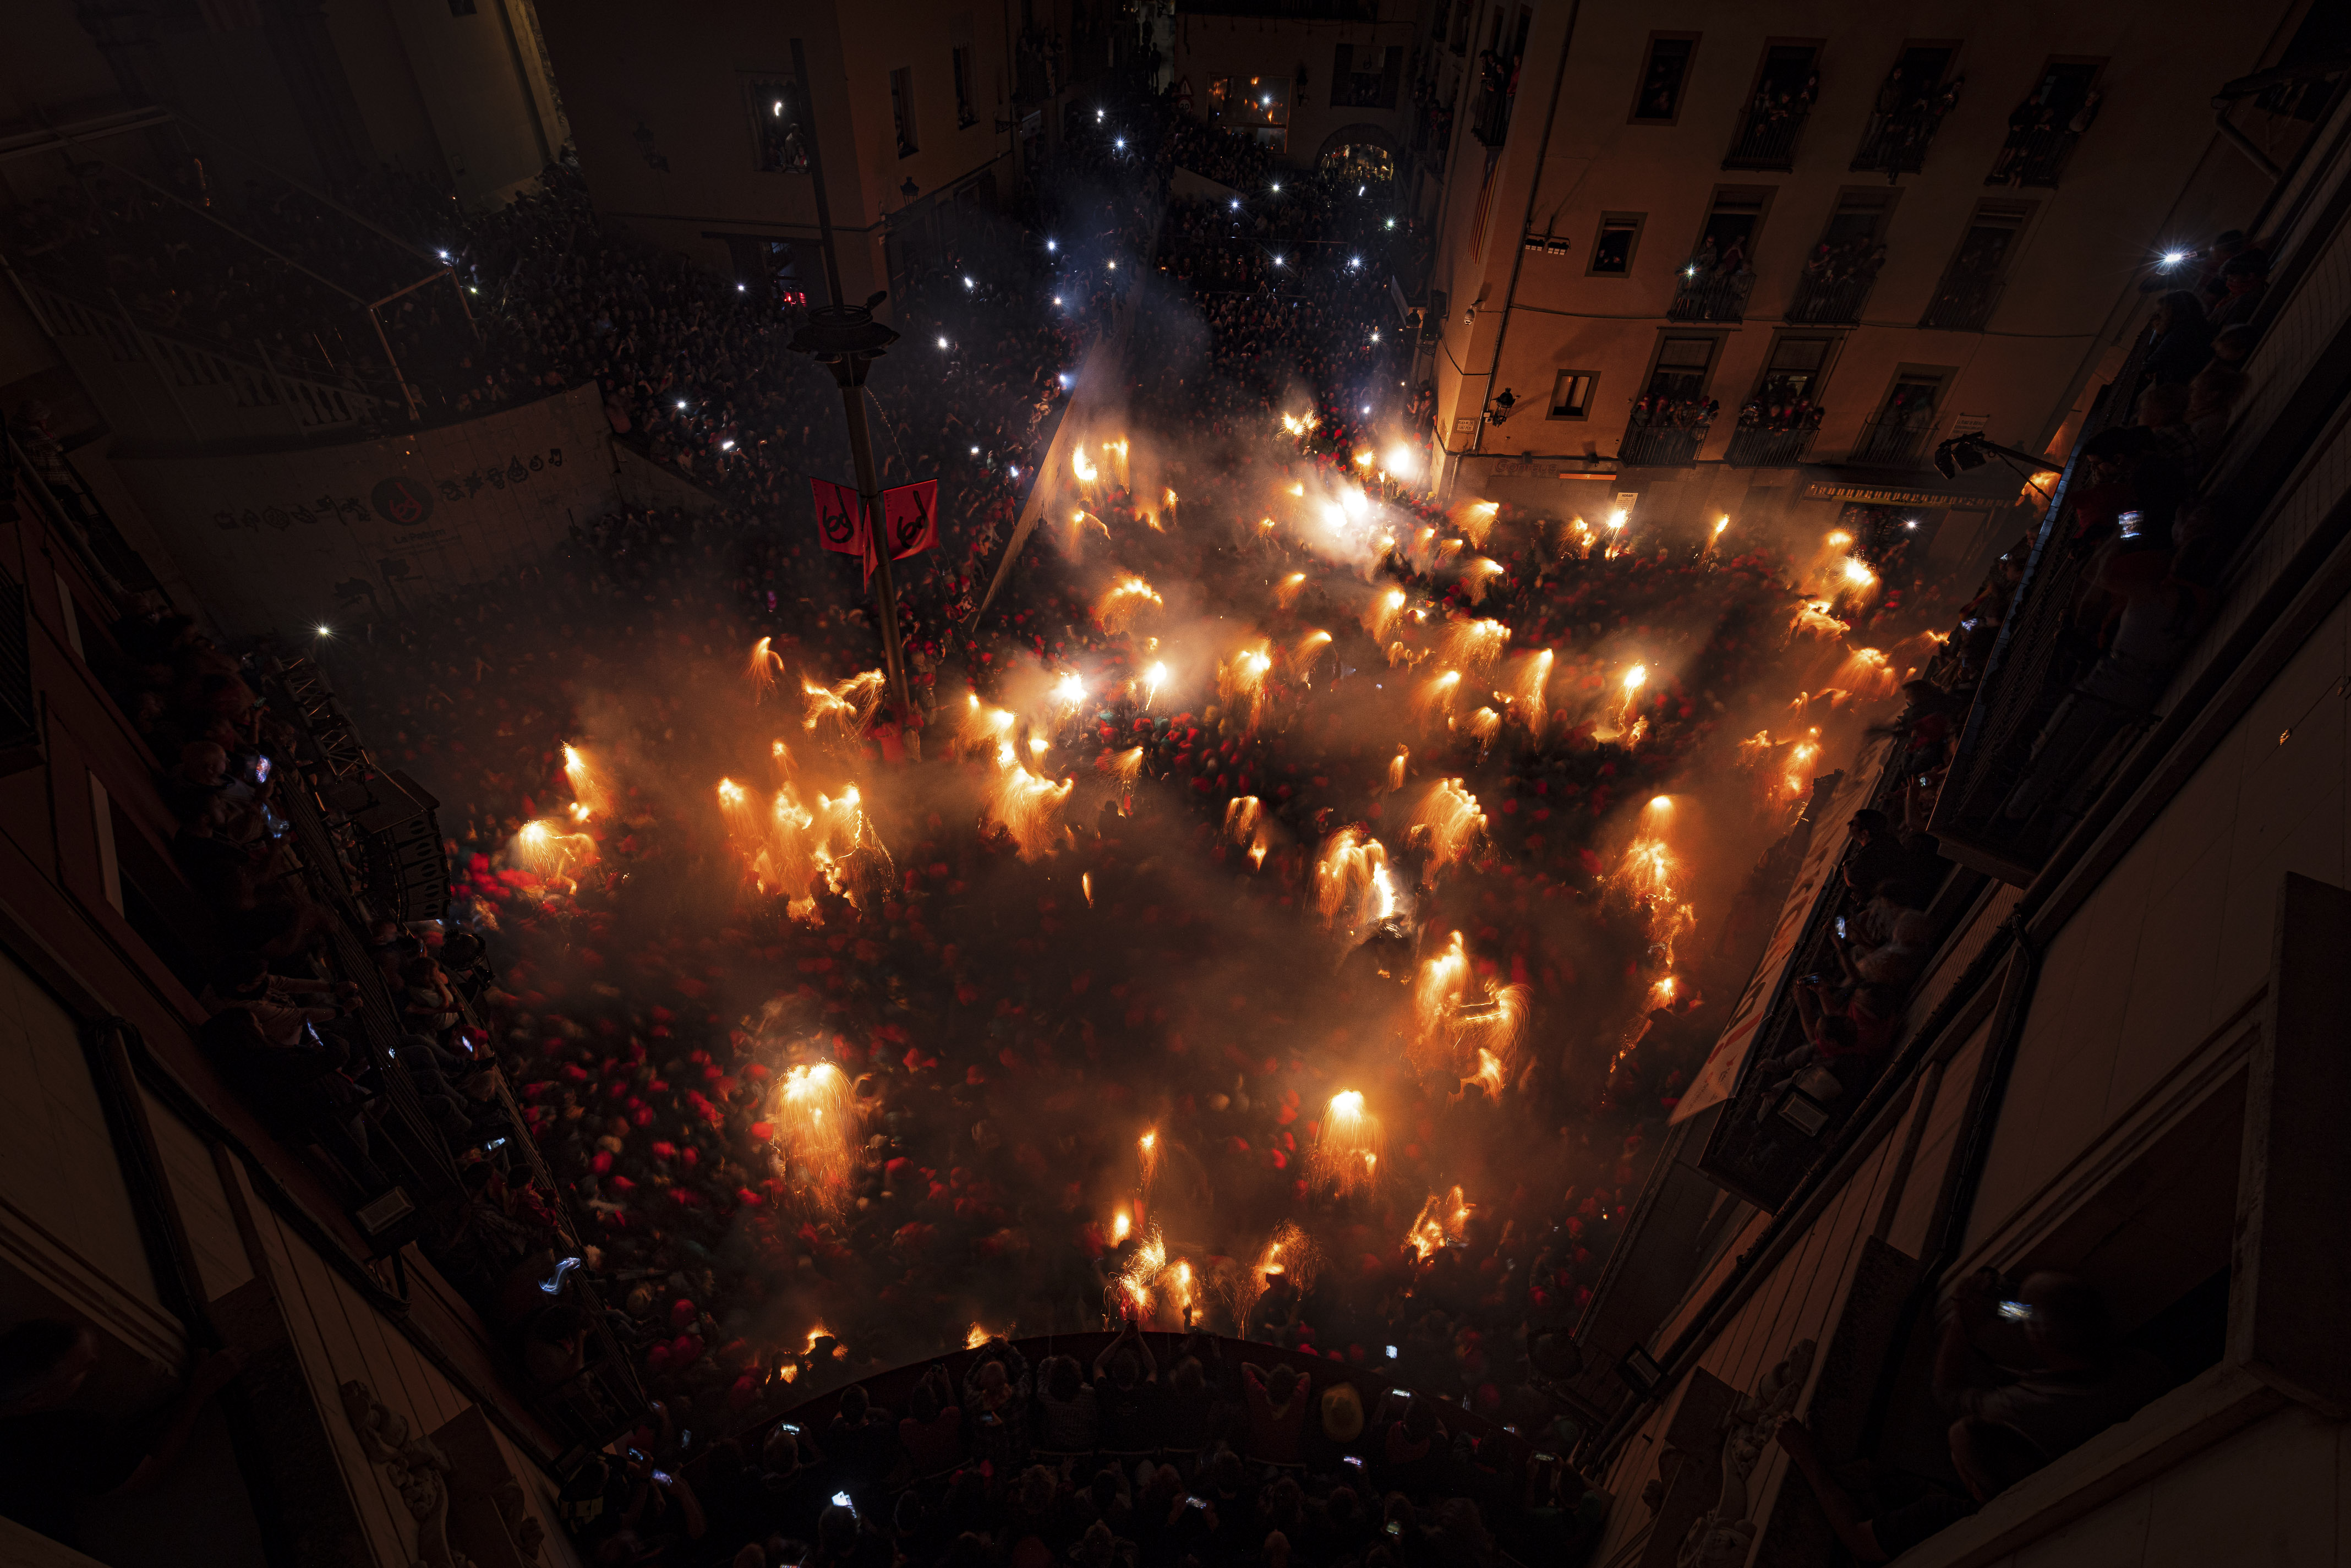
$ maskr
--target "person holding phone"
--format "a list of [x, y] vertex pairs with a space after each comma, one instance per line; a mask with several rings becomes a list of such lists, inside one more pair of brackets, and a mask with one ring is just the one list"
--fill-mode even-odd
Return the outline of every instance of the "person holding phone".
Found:
[[[2104, 1299], [2095, 1287], [2074, 1277], [2049, 1271], [2032, 1273], [2011, 1290], [1998, 1273], [1987, 1268], [1961, 1281], [1948, 1306], [1933, 1366], [1933, 1389], [1943, 1408], [1962, 1419], [2001, 1423], [2020, 1432], [2050, 1460], [2060, 1457], [2107, 1427], [2127, 1417], [2166, 1387], [2169, 1378], [2160, 1359], [2117, 1344]], [[1994, 1324], [2014, 1325], [2015, 1333], [1994, 1336]]]

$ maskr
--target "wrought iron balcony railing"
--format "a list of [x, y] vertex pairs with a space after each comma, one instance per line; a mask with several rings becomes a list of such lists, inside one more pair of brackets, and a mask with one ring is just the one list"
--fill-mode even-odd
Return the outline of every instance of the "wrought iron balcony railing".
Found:
[[1753, 271], [1741, 268], [1738, 273], [1700, 272], [1686, 269], [1667, 312], [1668, 319], [1691, 322], [1737, 323], [1743, 320], [1744, 307], [1754, 284]]
[[1797, 101], [1773, 106], [1751, 105], [1741, 123], [1740, 133], [1721, 166], [1727, 170], [1755, 170], [1785, 171], [1792, 169], [1793, 154], [1809, 114], [1809, 102]]
[[1959, 331], [1980, 331], [1985, 327], [2001, 294], [2004, 279], [1998, 272], [1989, 269], [1959, 269], [1948, 276], [1920, 319], [1921, 328]]
[[1685, 467], [1694, 465], [1708, 432], [1702, 427], [1683, 427], [1668, 424], [1627, 427], [1620, 444], [1618, 461], [1624, 466], [1646, 467]]
[[1802, 462], [1815, 432], [1813, 428], [1782, 429], [1741, 428], [1735, 431], [1725, 455], [1725, 462], [1732, 467], [1792, 467]]
[[2028, 883], [2111, 777], [2125, 748], [2150, 723], [2160, 672], [2135, 672], [2102, 656], [2093, 639], [2083, 635], [2074, 609], [2093, 556], [2074, 539], [2073, 498], [2081, 446], [2093, 435], [2124, 420], [2135, 399], [2148, 340], [2144, 334], [2116, 381], [2101, 395], [2060, 479], [1986, 664], [1929, 826], [1951, 857], [2020, 886]]
[[1850, 166], [1854, 172], [1884, 172], [1891, 181], [1902, 174], [1920, 172], [1927, 152], [1941, 122], [1940, 97], [1921, 97], [1901, 111], [1888, 118], [1867, 136]]
[[1859, 323], [1861, 313], [1876, 280], [1876, 271], [1872, 269], [1825, 281], [1808, 271], [1800, 279], [1785, 317], [1791, 324], [1821, 325], [1850, 325]]
[[1861, 434], [1845, 458], [1848, 464], [1891, 467], [1917, 467], [1923, 465], [1936, 422], [1932, 412], [1921, 414], [1882, 414], [1865, 423]]

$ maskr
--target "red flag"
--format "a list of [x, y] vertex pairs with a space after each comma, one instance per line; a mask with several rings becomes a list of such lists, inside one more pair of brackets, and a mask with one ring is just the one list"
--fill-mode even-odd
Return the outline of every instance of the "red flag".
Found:
[[893, 548], [893, 559], [904, 559], [938, 544], [936, 512], [938, 482], [935, 479], [887, 489], [883, 496], [885, 536]]
[[[886, 489], [883, 494], [883, 538], [893, 548], [892, 559], [902, 559], [937, 545], [936, 507], [937, 483], [935, 479]], [[869, 548], [865, 553], [865, 574], [870, 578], [875, 564], [875, 552]]]
[[848, 486], [812, 477], [811, 484], [821, 545], [826, 550], [865, 557], [869, 555], [866, 521], [857, 491]]

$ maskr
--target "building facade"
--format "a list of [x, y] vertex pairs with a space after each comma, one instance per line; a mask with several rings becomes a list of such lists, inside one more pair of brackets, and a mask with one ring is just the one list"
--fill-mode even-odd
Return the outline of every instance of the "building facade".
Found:
[[1402, 180], [1410, 165], [1415, 75], [1419, 60], [1419, 7], [1409, 0], [1364, 0], [1310, 5], [1264, 5], [1246, 0], [1189, 0], [1178, 6], [1172, 32], [1171, 86], [1177, 104], [1206, 121], [1246, 135], [1293, 167], [1345, 166], [1371, 180]]
[[[1939, 779], [1914, 779], [1915, 753], [1878, 741], [1821, 789], [1809, 851], [1761, 963], [1676, 1122], [1578, 1330], [1583, 1461], [1615, 1500], [1593, 1563], [1811, 1563], [1833, 1559], [1840, 1523], [1774, 1436], [1782, 1419], [1802, 1419], [1830, 1477], [1864, 1463], [1932, 1479], [1958, 1494], [1950, 1389], [1985, 1356], [2022, 1369], [2045, 1364], [2031, 1276], [2065, 1274], [2093, 1291], [2082, 1386], [2131, 1361], [2151, 1380], [2044, 1451], [1971, 1512], [1902, 1551], [1902, 1564], [2297, 1563], [2340, 1555], [2347, 1388], [2335, 1319], [2345, 1289], [2336, 1217], [2351, 1192], [2340, 1133], [2351, 1093], [2342, 1065], [2351, 866], [2346, 860], [2346, 694], [2351, 694], [2351, 382], [2335, 352], [2351, 332], [2351, 121], [2339, 60], [2207, 83], [2198, 101], [2267, 96], [2313, 116], [2302, 152], [2263, 184], [2245, 225], [2268, 258], [2269, 289], [2235, 314], [2257, 335], [2242, 397], [2199, 449], [2200, 468], [2147, 552], [2128, 531], [2153, 513], [2100, 514], [2103, 484], [2076, 443], [2018, 580], [1980, 602], [1996, 628], [1939, 669], [1966, 711]], [[1804, 1036], [1802, 977], [1837, 966], [1832, 934], [1865, 910], [1836, 873], [1859, 807], [1909, 813], [1939, 847], [1898, 1023], [1875, 1070], [1824, 1082], [1772, 1065]], [[2134, 397], [2151, 381], [2148, 332], [2133, 325], [2114, 380], [2083, 415], [2100, 455], [2130, 450]], [[2108, 596], [2158, 612], [2161, 644], [2085, 637], [2083, 616]], [[2128, 588], [2133, 560], [2165, 568], [2158, 586]]]
[[1090, 85], [1140, 58], [1152, 18], [1102, 0], [989, 7], [943, 1], [890, 7], [826, 5], [789, 13], [739, 4], [658, 16], [605, 3], [565, 7], [549, 16], [549, 45], [569, 107], [581, 165], [600, 214], [755, 286], [823, 301], [817, 178], [820, 175], [838, 249], [844, 298], [856, 303], [973, 245], [987, 214], [1013, 197], [1020, 172], [1057, 141], [1060, 114]]
[[2191, 249], [2244, 219], [2308, 122], [2245, 103], [2219, 129], [2204, 107], [2215, 81], [2276, 63], [2294, 48], [2310, 8], [2283, 0], [2151, 28], [2129, 7], [1627, 5], [1453, 0], [1434, 9], [1423, 97], [1455, 95], [1427, 294], [1436, 481], [1442, 491], [1513, 500], [1555, 515], [1625, 507], [1636, 525], [1694, 532], [1721, 517], [1832, 524], [1841, 505], [1874, 491], [1896, 507], [1988, 511], [2013, 502], [2022, 486], [1946, 486], [1928, 468], [1935, 443], [1971, 430], [2037, 455], [2081, 417], [2088, 390], [2111, 374], [2141, 286], [2166, 251]]

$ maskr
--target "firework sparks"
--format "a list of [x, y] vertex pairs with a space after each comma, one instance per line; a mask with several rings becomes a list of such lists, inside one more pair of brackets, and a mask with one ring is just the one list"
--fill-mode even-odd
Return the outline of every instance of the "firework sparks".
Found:
[[1129, 575], [1118, 580], [1094, 604], [1092, 614], [1104, 632], [1113, 634], [1127, 629], [1144, 610], [1165, 608], [1162, 597], [1142, 576]]
[[793, 1066], [787, 1071], [773, 1097], [772, 1113], [777, 1145], [785, 1155], [788, 1171], [812, 1199], [828, 1207], [839, 1207], [848, 1197], [858, 1140], [858, 1116], [852, 1086], [840, 1068], [828, 1062]]
[[1383, 918], [1393, 913], [1393, 893], [1382, 899], [1379, 890], [1386, 874], [1385, 852], [1379, 841], [1365, 836], [1360, 828], [1351, 824], [1332, 835], [1325, 842], [1316, 864], [1317, 905], [1326, 924], [1338, 920], [1344, 912], [1350, 924]]
[[1228, 837], [1237, 844], [1249, 842], [1256, 834], [1263, 816], [1262, 807], [1259, 798], [1252, 795], [1234, 798], [1228, 800], [1224, 821], [1224, 829]]
[[1464, 727], [1481, 751], [1490, 747], [1501, 728], [1501, 715], [1491, 706], [1480, 706], [1470, 715]]
[[1499, 502], [1480, 501], [1457, 508], [1451, 516], [1452, 523], [1472, 546], [1482, 550], [1486, 546], [1499, 509]]
[[1495, 1065], [1490, 1092], [1499, 1093], [1502, 1071], [1513, 1059], [1524, 1029], [1532, 994], [1529, 987], [1519, 984], [1501, 985], [1488, 980], [1484, 1001], [1458, 1008], [1453, 1044], [1457, 1053], [1471, 1051], [1481, 1064], [1490, 1060]]
[[1830, 613], [1830, 602], [1827, 599], [1801, 601], [1790, 623], [1791, 636], [1843, 637], [1850, 629], [1849, 624]]
[[1280, 608], [1289, 609], [1306, 582], [1306, 574], [1302, 571], [1296, 571], [1287, 575], [1278, 582], [1275, 591], [1275, 601]]
[[1056, 783], [1039, 777], [1020, 763], [1016, 749], [1007, 740], [998, 748], [998, 771], [988, 794], [986, 810], [987, 820], [1003, 829], [1013, 839], [1023, 860], [1033, 860], [1059, 849], [1065, 832], [1059, 817], [1074, 787], [1074, 779], [1065, 779]]
[[1901, 677], [1886, 653], [1875, 648], [1850, 649], [1834, 678], [1837, 685], [1859, 699], [1871, 700], [1891, 697], [1899, 688]]
[[569, 833], [559, 821], [540, 818], [523, 824], [511, 841], [514, 861], [551, 884], [560, 883], [576, 892], [577, 884], [574, 868], [584, 868], [595, 861], [596, 841], [585, 833]]
[[828, 722], [837, 726], [841, 736], [852, 739], [862, 737], [882, 700], [887, 682], [882, 670], [863, 672], [828, 689], [803, 677], [802, 686], [806, 707], [802, 727], [811, 733]]
[[1092, 486], [1099, 478], [1099, 470], [1081, 446], [1073, 449], [1071, 455], [1071, 466], [1073, 476], [1081, 485]]
[[1414, 1011], [1416, 1024], [1414, 1056], [1416, 1062], [1425, 1066], [1449, 1059], [1452, 1040], [1451, 1020], [1466, 987], [1469, 967], [1463, 934], [1458, 930], [1451, 933], [1445, 949], [1424, 962], [1415, 986]]
[[1405, 1240], [1415, 1252], [1418, 1261], [1426, 1262], [1447, 1245], [1461, 1243], [1465, 1239], [1467, 1225], [1475, 1207], [1466, 1200], [1462, 1187], [1456, 1186], [1443, 1197], [1432, 1195], [1426, 1199]]
[[1535, 739], [1541, 740], [1548, 716], [1547, 688], [1554, 663], [1553, 650], [1542, 649], [1535, 652], [1520, 662], [1518, 675], [1512, 694], [1514, 712]]
[[1449, 622], [1439, 647], [1446, 664], [1470, 674], [1492, 667], [1499, 658], [1511, 635], [1510, 628], [1498, 621], [1483, 619], [1461, 619]]
[[1147, 709], [1151, 706], [1167, 681], [1169, 673], [1165, 662], [1155, 662], [1147, 668], [1143, 678], [1144, 693], [1143, 706]]
[[1468, 586], [1471, 605], [1481, 604], [1487, 591], [1495, 580], [1504, 574], [1505, 569], [1499, 563], [1481, 556], [1465, 562], [1461, 568], [1462, 581]]
[[1131, 1213], [1123, 1207], [1113, 1212], [1112, 1229], [1112, 1238], [1113, 1244], [1123, 1243], [1132, 1232], [1133, 1223]]
[[976, 1350], [983, 1348], [995, 1337], [992, 1332], [975, 1321], [968, 1326], [964, 1349]]
[[1220, 661], [1217, 667], [1217, 690], [1228, 708], [1245, 713], [1245, 727], [1255, 728], [1261, 718], [1266, 697], [1265, 677], [1271, 666], [1271, 659], [1263, 641], [1238, 651], [1230, 661]]
[[1476, 797], [1465, 789], [1461, 778], [1440, 779], [1424, 799], [1414, 819], [1414, 831], [1426, 832], [1432, 873], [1464, 858], [1483, 842], [1489, 822]]
[[561, 749], [564, 772], [576, 802], [593, 815], [610, 815], [610, 794], [586, 753], [580, 747], [566, 743]]
[[1092, 908], [1093, 902], [1093, 893], [1090, 871], [1081, 874], [1081, 894], [1088, 906]]
[[1299, 641], [1292, 651], [1291, 657], [1297, 672], [1301, 679], [1311, 670], [1315, 659], [1334, 641], [1331, 632], [1316, 628]]
[[1343, 1091], [1334, 1094], [1328, 1103], [1310, 1163], [1311, 1179], [1320, 1187], [1338, 1197], [1372, 1193], [1378, 1183], [1380, 1156], [1384, 1151], [1384, 1130], [1379, 1118], [1367, 1111], [1364, 1095], [1358, 1091]]
[[1364, 624], [1367, 632], [1375, 642], [1384, 641], [1404, 611], [1407, 599], [1405, 591], [1400, 588], [1388, 590], [1378, 596], [1364, 614]]
[[1395, 756], [1390, 759], [1386, 771], [1386, 789], [1390, 792], [1401, 791], [1405, 785], [1410, 754], [1408, 746], [1399, 743]]
[[755, 701], [762, 700], [773, 690], [777, 678], [784, 669], [783, 659], [771, 648], [772, 637], [763, 635], [752, 646], [745, 672], [745, 678], [753, 689]]
[[1414, 716], [1422, 725], [1426, 726], [1449, 716], [1453, 702], [1462, 683], [1462, 673], [1455, 669], [1445, 669], [1426, 680], [1415, 689], [1409, 700]]
[[1144, 1132], [1137, 1140], [1138, 1162], [1138, 1194], [1147, 1198], [1157, 1179], [1163, 1157], [1159, 1135], [1155, 1128]]

